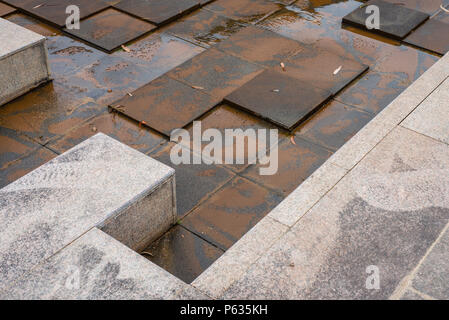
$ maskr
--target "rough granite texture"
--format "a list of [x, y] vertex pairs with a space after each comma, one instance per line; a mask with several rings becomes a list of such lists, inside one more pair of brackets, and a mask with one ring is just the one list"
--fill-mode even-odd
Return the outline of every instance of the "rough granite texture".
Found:
[[186, 284], [106, 234], [96, 228], [94, 228], [49, 259], [27, 273], [15, 282], [12, 289], [4, 295], [0, 295], [0, 299], [109, 299], [203, 299], [207, 298], [191, 286]]
[[15, 75], [11, 77], [4, 76], [0, 77], [0, 105], [4, 104], [9, 101], [25, 93], [35, 87], [49, 80], [50, 76], [45, 37], [17, 25], [4, 19], [0, 18], [0, 74], [5, 75]]
[[[113, 235], [122, 234], [121, 240], [132, 247], [146, 237], [155, 237], [168, 229], [174, 222], [176, 212], [174, 194], [164, 196], [168, 204], [161, 204], [158, 198], [154, 210], [150, 195], [158, 188], [162, 192], [168, 192], [161, 186], [164, 182], [170, 187], [174, 177], [174, 170], [163, 164], [103, 134], [99, 133], [0, 190], [0, 275], [0, 290], [10, 285], [11, 281], [15, 280], [36, 265], [49, 257], [95, 226], [103, 227]], [[122, 221], [120, 214], [128, 216], [127, 223], [119, 225]], [[140, 229], [128, 230], [130, 226], [141, 223]], [[117, 219], [115, 226], [108, 226], [112, 219]], [[146, 212], [146, 219], [141, 215]]]

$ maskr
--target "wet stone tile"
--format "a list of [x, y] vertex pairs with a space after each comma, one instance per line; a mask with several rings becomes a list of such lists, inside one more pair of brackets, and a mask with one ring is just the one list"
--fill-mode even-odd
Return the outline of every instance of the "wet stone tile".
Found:
[[123, 0], [113, 6], [114, 7], [135, 16], [148, 21], [157, 25], [161, 25], [174, 20], [187, 13], [191, 12], [199, 7], [199, 2], [195, 0], [179, 0], [175, 1], [157, 0]]
[[245, 23], [255, 23], [260, 20], [274, 12], [282, 8], [281, 4], [276, 3], [268, 0], [217, 0], [204, 7], [207, 9], [240, 22]]
[[439, 10], [441, 4], [445, 5], [449, 5], [449, 0], [409, 0], [405, 1], [391, 0], [383, 0], [390, 3], [396, 4], [400, 3], [403, 6], [407, 8], [412, 9], [426, 13], [430, 15], [434, 14], [435, 13]]
[[417, 27], [430, 17], [428, 14], [422, 12], [407, 8], [403, 6], [386, 2], [382, 0], [371, 0], [362, 7], [357, 9], [343, 18], [342, 22], [367, 30], [366, 23], [367, 19], [372, 13], [366, 13], [366, 7], [370, 5], [378, 6], [381, 13], [380, 16], [380, 22], [379, 29], [371, 29], [369, 32], [378, 33], [398, 39], [404, 39], [413, 29]]
[[114, 139], [123, 143], [144, 153], [151, 151], [167, 140], [160, 135], [145, 128], [141, 128], [133, 121], [125, 117], [115, 113], [110, 113], [106, 112], [84, 123], [68, 132], [59, 140], [50, 142], [47, 147], [59, 153], [64, 152], [99, 132], [106, 134]]
[[66, 88], [58, 84], [51, 82], [16, 99], [0, 108], [0, 118], [5, 126], [31, 138], [37, 142], [43, 144], [47, 143], [49, 139], [59, 137], [72, 128], [98, 113], [98, 107], [91, 98], [83, 96], [76, 96]]
[[[437, 20], [442, 22], [447, 23], [449, 24], [449, 13], [445, 12], [444, 10], [440, 10], [436, 15], [431, 18], [433, 20]], [[448, 2], [447, 6], [444, 7], [447, 9], [449, 9], [449, 0], [446, 1]]]
[[[202, 164], [175, 164], [171, 161], [170, 156], [172, 149], [176, 144], [170, 143], [160, 150], [156, 150], [150, 154], [151, 157], [175, 169], [176, 181], [176, 193], [178, 218], [182, 218], [191, 210], [202, 202], [233, 177], [235, 174], [219, 165], [200, 163]], [[190, 152], [190, 159], [192, 159], [192, 155]], [[184, 152], [189, 152], [186, 148]]]
[[239, 56], [249, 61], [261, 64], [268, 67], [278, 65], [305, 47], [298, 42], [282, 36], [271, 31], [258, 27], [248, 26], [230, 37], [230, 38], [216, 45], [217, 49], [227, 53]]
[[307, 48], [292, 57], [284, 63], [285, 67], [283, 71], [280, 66], [274, 67], [279, 71], [288, 76], [304, 81], [306, 83], [330, 92], [334, 94], [338, 92], [367, 70], [369, 67], [345, 56], [338, 55], [326, 50], [321, 50], [317, 48]]
[[272, 70], [267, 70], [249, 82], [226, 97], [225, 102], [237, 107], [241, 108], [284, 128], [287, 130], [291, 130], [301, 122], [305, 120], [325, 102], [330, 98], [331, 93], [321, 89], [312, 86], [302, 81], [287, 76]]
[[42, 35], [47, 37], [56, 35], [61, 33], [60, 31], [33, 18], [29, 16], [19, 13], [15, 13], [4, 18], [10, 21], [23, 27]]
[[137, 90], [110, 105], [115, 110], [137, 121], [143, 125], [145, 125], [169, 137], [172, 130], [182, 128], [215, 106], [220, 101], [200, 91], [166, 76], [162, 76]]
[[150, 71], [158, 77], [175, 67], [204, 51], [205, 49], [203, 48], [164, 32], [155, 32], [127, 45], [129, 52], [122, 50], [118, 50], [111, 54], [112, 56], [119, 57], [141, 64], [145, 64], [145, 69]]
[[221, 16], [216, 13], [202, 9], [202, 10], [193, 13], [177, 21], [167, 29], [167, 31], [179, 37], [206, 47], [209, 47], [228, 38], [242, 28], [243, 28], [243, 25], [227, 17]]
[[154, 25], [138, 19], [126, 14], [113, 9], [108, 9], [81, 21], [79, 30], [73, 29], [70, 30], [65, 28], [64, 31], [89, 43], [107, 52], [111, 52], [116, 49], [121, 45], [137, 38], [156, 28]]
[[336, 151], [355, 134], [367, 123], [374, 117], [374, 114], [363, 111], [350, 106], [345, 105], [337, 101], [333, 100], [311, 117], [307, 122], [302, 125], [295, 131], [295, 135], [299, 136], [314, 142], [331, 150]]
[[446, 54], [449, 50], [449, 23], [445, 23], [434, 19], [430, 19], [417, 29], [411, 33], [408, 37], [404, 39], [405, 43], [434, 52], [438, 54], [442, 55]]
[[2, 3], [0, 3], [0, 17], [3, 17], [16, 11], [16, 9], [6, 4]]
[[104, 106], [122, 97], [126, 94], [144, 85], [159, 76], [158, 70], [154, 70], [147, 68], [145, 63], [134, 62], [126, 59], [110, 55], [106, 55], [89, 65], [71, 73], [60, 76], [56, 81], [68, 88], [74, 94], [94, 100], [98, 104]]
[[58, 155], [44, 147], [42, 147], [28, 154], [21, 157], [21, 158], [3, 165], [0, 168], [0, 188], [1, 188], [25, 175]]
[[103, 1], [79, 0], [28, 0], [26, 1], [22, 1], [20, 7], [28, 13], [56, 26], [61, 27], [65, 26], [68, 15], [66, 12], [66, 8], [70, 5], [77, 5], [80, 9], [80, 20], [87, 17], [108, 7], [109, 5]]
[[259, 175], [259, 165], [250, 166], [242, 175], [261, 184], [271, 189], [287, 195], [298, 186], [317, 169], [332, 155], [331, 151], [319, 145], [312, 143], [297, 136], [293, 138], [295, 144], [289, 139], [285, 139], [280, 144], [278, 148], [278, 171], [273, 175]]
[[[222, 135], [221, 161], [225, 166], [230, 168], [234, 171], [239, 172], [248, 166], [250, 162], [259, 160], [258, 153], [265, 155], [271, 147], [277, 145], [278, 141], [270, 141], [269, 132], [270, 129], [278, 129], [274, 125], [225, 104], [221, 105], [199, 119], [201, 122], [201, 131], [203, 132], [209, 129], [214, 129], [219, 131]], [[266, 129], [266, 134], [264, 137], [266, 142], [265, 146], [258, 143], [259, 138], [257, 130]], [[226, 129], [233, 130], [236, 136], [232, 141], [226, 140]], [[225, 164], [225, 158], [226, 154], [233, 154], [232, 164]], [[286, 132], [278, 131], [279, 139], [287, 137]], [[257, 136], [252, 136], [251, 134], [247, 134], [247, 130], [254, 130]], [[202, 141], [201, 151], [210, 143]], [[193, 136], [193, 127], [191, 124], [188, 128], [190, 135]], [[192, 142], [183, 144], [192, 150], [193, 146]], [[237, 149], [237, 141], [242, 141], [242, 144], [239, 143], [239, 149]], [[249, 147], [250, 144], [255, 145], [254, 149]]]
[[6, 127], [8, 119], [0, 118], [0, 169], [5, 170], [10, 162], [15, 161], [39, 146], [39, 144], [35, 143], [25, 136], [13, 129]]
[[191, 59], [167, 73], [167, 76], [180, 81], [197, 88], [221, 100], [225, 96], [241, 86], [253, 78], [258, 74], [263, 71], [262, 67], [236, 57], [223, 53], [213, 48], [207, 50]]
[[159, 239], [142, 251], [142, 255], [185, 282], [190, 283], [206, 269], [210, 265], [223, 254], [223, 251], [205, 241], [179, 225], [174, 227]]
[[330, 0], [325, 1], [321, 0], [299, 0], [294, 2], [292, 8], [299, 8], [303, 12], [304, 16], [308, 16], [309, 19], [321, 19], [323, 18], [327, 20], [329, 19], [340, 20], [345, 16], [350, 13], [354, 10], [360, 7], [362, 1], [352, 0], [343, 1], [337, 0]]
[[282, 200], [281, 196], [241, 177], [236, 177], [200, 206], [193, 211], [185, 218], [181, 221], [181, 225], [191, 231], [224, 250], [228, 249], [233, 244], [237, 241], [261, 219], [267, 214]]

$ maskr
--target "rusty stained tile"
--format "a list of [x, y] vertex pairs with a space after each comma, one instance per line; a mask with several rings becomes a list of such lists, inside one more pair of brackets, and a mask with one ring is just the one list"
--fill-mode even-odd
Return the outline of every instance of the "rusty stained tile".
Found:
[[181, 226], [177, 225], [171, 229], [160, 238], [142, 251], [141, 254], [148, 259], [159, 266], [185, 282], [189, 284], [225, 252], [212, 245]]
[[[435, 53], [442, 55], [446, 54], [449, 50], [449, 23], [445, 23], [440, 21], [436, 19], [430, 19], [417, 29], [411, 33], [408, 37], [404, 39], [404, 42], [411, 45], [428, 50]], [[449, 14], [445, 14], [449, 17]]]
[[41, 147], [28, 154], [16, 160], [3, 165], [0, 168], [0, 188], [1, 188], [25, 175], [40, 166], [57, 156], [57, 154], [51, 151], [44, 147]]
[[82, 19], [107, 8], [109, 4], [99, 0], [94, 1], [90, 0], [25, 0], [27, 1], [22, 1], [17, 6], [24, 10], [31, 15], [43, 20], [53, 25], [60, 27], [64, 27], [66, 24], [66, 20], [69, 15], [66, 12], [66, 8], [71, 5], [77, 5], [80, 9], [80, 18]]
[[[208, 165], [203, 162], [200, 164], [175, 164], [171, 161], [170, 156], [172, 149], [176, 144], [170, 143], [159, 150], [154, 151], [149, 155], [153, 158], [175, 169], [176, 179], [176, 186], [177, 208], [178, 218], [183, 218], [186, 214], [205, 200], [219, 188], [231, 179], [235, 174], [219, 165], [212, 164]], [[192, 155], [188, 149], [183, 149], [190, 154], [190, 159], [192, 159]]]
[[98, 113], [98, 107], [90, 98], [82, 96], [78, 97], [74, 95], [68, 90], [60, 85], [50, 82], [8, 103], [0, 108], [0, 117], [3, 126], [16, 131], [31, 138], [37, 142], [43, 144], [47, 143], [52, 138], [59, 137], [72, 128]]
[[111, 54], [113, 56], [120, 57], [138, 63], [145, 65], [145, 70], [151, 70], [151, 72], [157, 76], [161, 76], [168, 71], [204, 51], [205, 49], [164, 32], [157, 31], [136, 41], [132, 44], [128, 44], [127, 47], [130, 51], [118, 50]]
[[[383, 35], [397, 39], [403, 39], [413, 30], [429, 18], [428, 14], [396, 4], [392, 4], [381, 0], [372, 0], [367, 2], [364, 6], [353, 11], [343, 18], [343, 22], [374, 33], [378, 33]], [[381, 13], [380, 16], [380, 28], [378, 29], [374, 28], [370, 30], [367, 29], [366, 22], [371, 13], [366, 13], [366, 6], [371, 5], [378, 6]]]
[[449, 5], [449, 0], [407, 0], [403, 1], [399, 0], [384, 0], [384, 1], [395, 4], [399, 4], [407, 8], [417, 10], [428, 14], [431, 15], [435, 13], [439, 10], [441, 4], [445, 5]]
[[298, 186], [327, 160], [332, 155], [331, 151], [317, 144], [310, 142], [295, 135], [294, 139], [295, 143], [294, 145], [290, 139], [285, 139], [279, 144], [278, 151], [278, 171], [273, 175], [260, 175], [259, 172], [260, 165], [254, 165], [249, 167], [242, 175], [261, 184], [268, 188], [282, 193], [286, 196]]
[[248, 111], [285, 129], [290, 131], [314, 112], [325, 102], [330, 98], [331, 93], [327, 91], [309, 85], [305, 82], [295, 79], [273, 70], [266, 70], [252, 80], [233, 92], [225, 98], [225, 102]]
[[263, 26], [286, 37], [296, 40], [318, 50], [331, 52], [338, 55], [353, 59], [363, 64], [370, 66], [374, 64], [377, 60], [388, 54], [393, 47], [399, 45], [399, 42], [394, 40], [361, 30], [350, 26], [343, 29], [339, 20], [318, 15], [311, 17], [296, 6], [288, 6], [268, 18], [261, 23]]
[[179, 37], [200, 45], [207, 47], [211, 46], [228, 38], [243, 27], [243, 25], [231, 19], [210, 11], [202, 9], [183, 18], [168, 27], [167, 31]]
[[366, 112], [350, 106], [346, 105], [334, 100], [332, 100], [295, 131], [295, 135], [299, 136], [325, 147], [331, 150], [336, 151], [374, 117], [374, 114]]
[[103, 52], [86, 45], [83, 43], [63, 35], [47, 36], [47, 45], [50, 67], [52, 78], [56, 79], [60, 77], [63, 77], [88, 65], [107, 55]]
[[249, 61], [269, 67], [278, 65], [294, 54], [302, 50], [304, 46], [298, 42], [285, 37], [268, 30], [258, 27], [248, 26], [230, 37], [230, 38], [220, 43], [215, 46], [218, 50], [241, 57]]
[[334, 94], [338, 92], [367, 70], [369, 67], [354, 60], [348, 57], [335, 54], [329, 51], [316, 48], [308, 48], [303, 50], [285, 62], [283, 70], [279, 65], [275, 67], [277, 71], [289, 76], [303, 81], [318, 88], [329, 91]]
[[62, 33], [58, 30], [35, 19], [29, 16], [19, 13], [15, 13], [5, 18], [8, 20], [23, 27], [42, 35], [48, 37], [57, 35]]
[[7, 119], [0, 117], [0, 169], [2, 170], [6, 168], [7, 164], [20, 158], [29, 153], [39, 145], [19, 132], [13, 128], [7, 128], [9, 118]]
[[16, 9], [6, 4], [2, 3], [0, 3], [0, 17], [3, 17], [16, 11]]
[[144, 153], [151, 151], [163, 143], [167, 141], [164, 137], [146, 128], [139, 127], [134, 121], [115, 113], [106, 112], [89, 120], [68, 132], [59, 140], [50, 142], [47, 147], [59, 153], [62, 153], [73, 147], [97, 133], [101, 132], [123, 143]]
[[165, 135], [170, 137], [172, 130], [182, 128], [215, 106], [219, 100], [180, 82], [172, 79], [166, 76], [162, 76], [137, 90], [110, 105], [112, 108], [144, 125], [148, 126]]
[[118, 99], [158, 77], [159, 71], [147, 68], [145, 64], [132, 61], [110, 55], [106, 55], [93, 63], [82, 68], [74, 72], [60, 76], [57, 81], [69, 89], [72, 93], [89, 98], [93, 99], [97, 104], [106, 106], [108, 104]]
[[71, 30], [64, 28], [64, 31], [89, 43], [109, 53], [121, 46], [121, 45], [133, 40], [147, 33], [156, 28], [155, 26], [147, 22], [138, 19], [114, 9], [110, 8], [83, 20], [80, 23], [80, 29], [73, 29]]
[[123, 0], [114, 5], [114, 7], [120, 10], [155, 24], [160, 25], [170, 22], [200, 7], [200, 4], [197, 0], [178, 0], [174, 1], [160, 0]]
[[[275, 126], [256, 117], [236, 109], [226, 104], [222, 104], [198, 120], [201, 120], [201, 129], [203, 133], [208, 129], [215, 129], [222, 133], [222, 163], [227, 167], [237, 172], [241, 171], [248, 167], [250, 161], [254, 161], [258, 160], [258, 152], [264, 155], [268, 152], [269, 147], [277, 145], [278, 141], [273, 141], [270, 145], [269, 129], [277, 129]], [[250, 135], [245, 135], [247, 129], [257, 130], [262, 129], [266, 129], [266, 148], [260, 150], [256, 139]], [[225, 138], [225, 129], [236, 130], [242, 130], [242, 132], [236, 132], [237, 136], [230, 144]], [[242, 139], [243, 143], [243, 157], [238, 157], [236, 147], [237, 139]], [[225, 154], [233, 154], [233, 164], [225, 164]], [[278, 131], [279, 140], [288, 136], [283, 131]], [[193, 135], [193, 126], [189, 125], [188, 130], [192, 138]], [[210, 143], [202, 141], [201, 151]], [[193, 146], [190, 141], [188, 144], [180, 142], [192, 150]], [[249, 143], [253, 143], [256, 147], [254, 151], [248, 147]]]
[[225, 16], [242, 23], [255, 23], [260, 20], [283, 7], [281, 5], [272, 1], [266, 0], [217, 0], [204, 7], [209, 10], [210, 10], [219, 14]]
[[198, 235], [222, 249], [227, 250], [278, 204], [282, 201], [283, 197], [276, 193], [270, 191], [242, 177], [236, 177], [228, 183], [205, 202], [195, 209], [180, 222], [182, 226]]
[[258, 74], [264, 70], [261, 66], [256, 65], [252, 63], [219, 51], [213, 48], [211, 48], [180, 65], [166, 74], [169, 77], [183, 82], [189, 85], [197, 88], [221, 100], [225, 96], [241, 86], [253, 78]]
[[387, 56], [382, 59], [370, 70], [358, 80], [349, 86], [337, 95], [335, 99], [348, 105], [354, 106], [372, 113], [377, 114], [413, 82], [437, 61], [438, 57], [429, 54], [406, 46], [397, 47]]

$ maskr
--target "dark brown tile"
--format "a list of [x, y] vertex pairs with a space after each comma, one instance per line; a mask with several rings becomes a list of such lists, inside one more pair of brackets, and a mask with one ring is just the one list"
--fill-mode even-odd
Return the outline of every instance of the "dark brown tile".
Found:
[[240, 177], [236, 177], [210, 198], [181, 221], [181, 225], [222, 249], [226, 250], [236, 242], [260, 220], [274, 208], [282, 199], [282, 197], [252, 182]]
[[160, 76], [205, 50], [204, 48], [183, 40], [172, 35], [164, 32], [157, 31], [134, 42], [127, 45], [129, 52], [122, 50], [118, 50], [111, 54], [114, 56], [119, 57], [145, 65], [145, 70], [151, 70], [152, 73]]
[[16, 9], [6, 4], [2, 3], [0, 3], [0, 17], [3, 17], [16, 11]]
[[288, 130], [292, 130], [301, 122], [305, 120], [331, 96], [331, 93], [312, 86], [302, 81], [287, 76], [272, 70], [267, 70], [246, 84], [229, 95], [225, 99], [226, 103], [230, 103], [234, 106], [239, 107]]
[[386, 0], [384, 1], [389, 2], [395, 4], [399, 4], [407, 8], [417, 10], [428, 14], [431, 15], [438, 11], [441, 4], [448, 5], [449, 5], [449, 0], [408, 0], [404, 1], [392, 0]]
[[[219, 188], [232, 178], [235, 174], [219, 165], [211, 164], [209, 165], [204, 163], [198, 164], [175, 164], [171, 161], [170, 156], [174, 143], [170, 143], [159, 150], [151, 153], [150, 156], [175, 169], [176, 179], [176, 188], [177, 206], [178, 218], [182, 218], [186, 214], [193, 208], [198, 205]], [[192, 155], [188, 149], [184, 149], [185, 152], [189, 152], [192, 160]]]
[[168, 72], [167, 76], [180, 81], [197, 88], [221, 100], [225, 96], [241, 86], [253, 78], [258, 74], [263, 71], [262, 67], [236, 57], [223, 53], [213, 48], [207, 50], [188, 61]]
[[345, 105], [337, 101], [332, 100], [295, 131], [295, 135], [302, 137], [321, 145], [329, 149], [336, 151], [355, 134], [368, 122], [374, 117], [374, 114], [362, 111], [350, 106]]
[[0, 117], [0, 167], [2, 171], [7, 167], [8, 163], [12, 162], [22, 157], [26, 154], [30, 153], [34, 149], [40, 146], [30, 139], [23, 135], [22, 135], [11, 127], [7, 127], [9, 119], [5, 119]]
[[176, 19], [185, 14], [197, 9], [200, 5], [198, 1], [194, 0], [179, 0], [175, 1], [159, 0], [123, 0], [113, 6], [118, 9], [155, 24], [160, 25], [167, 23]]
[[274, 12], [278, 10], [282, 7], [281, 5], [272, 1], [266, 0], [217, 0], [204, 7], [219, 14], [230, 18], [243, 23], [255, 23], [265, 17]]
[[60, 153], [64, 152], [99, 132], [101, 132], [119, 141], [144, 153], [148, 152], [167, 141], [164, 137], [145, 128], [140, 128], [134, 121], [115, 113], [104, 113], [97, 116], [83, 124], [66, 133], [62, 138], [48, 144], [47, 147]]
[[[271, 145], [276, 145], [279, 141], [274, 141], [270, 142], [269, 133], [269, 129], [276, 129], [276, 126], [273, 125], [247, 113], [236, 109], [226, 104], [222, 104], [200, 119], [202, 132], [209, 129], [214, 129], [219, 131], [222, 135], [222, 143], [221, 155], [222, 163], [226, 166], [237, 172], [242, 170], [247, 167], [250, 163], [258, 160], [258, 154], [265, 154]], [[249, 129], [256, 130], [265, 129], [266, 133], [265, 139], [267, 140], [266, 148], [260, 149], [257, 138], [245, 133]], [[225, 139], [225, 134], [226, 130], [234, 130], [236, 137], [231, 141]], [[233, 154], [232, 164], [225, 164], [225, 154]], [[239, 147], [244, 148], [241, 154], [237, 152], [237, 141], [244, 141]], [[278, 131], [279, 139], [286, 138], [288, 134]], [[208, 142], [202, 142], [201, 151], [210, 143]], [[188, 130], [191, 136], [193, 135], [193, 128], [190, 124]], [[191, 142], [185, 145], [191, 149], [194, 147]], [[257, 146], [253, 149], [248, 147], [249, 143]]]
[[[363, 6], [355, 10], [343, 18], [343, 23], [353, 25], [359, 28], [391, 37], [397, 39], [404, 39], [413, 29], [417, 27], [430, 17], [428, 14], [396, 4], [392, 4], [381, 0], [370, 0]], [[372, 13], [366, 13], [366, 7], [370, 5], [374, 5], [378, 7], [380, 12], [380, 22], [379, 29], [374, 29], [368, 30], [365, 23]]]
[[14, 13], [5, 18], [10, 21], [23, 27], [42, 35], [48, 37], [57, 35], [62, 33], [58, 30], [35, 19], [31, 17], [24, 14], [18, 13]]
[[273, 175], [259, 175], [259, 169], [260, 165], [250, 166], [242, 175], [261, 184], [273, 190], [284, 193], [284, 195], [288, 195], [292, 191], [299, 185], [331, 156], [332, 152], [318, 145], [305, 140], [297, 136], [291, 139], [286, 139], [278, 146], [278, 171]]
[[32, 138], [37, 142], [42, 144], [47, 143], [49, 139], [59, 137], [72, 128], [78, 125], [99, 112], [99, 106], [94, 103], [92, 99], [82, 95], [76, 96], [66, 88], [58, 84], [50, 82], [4, 105], [0, 109], [0, 118], [3, 122], [3, 126], [21, 133], [22, 134]]
[[14, 161], [9, 162], [5, 164], [0, 167], [0, 188], [1, 188], [25, 175], [58, 155], [44, 147], [41, 147], [36, 150]]
[[147, 22], [138, 19], [114, 9], [108, 9], [83, 20], [80, 23], [80, 29], [74, 29], [70, 30], [65, 28], [64, 31], [89, 43], [99, 48], [108, 52], [111, 52], [124, 44], [137, 38], [154, 29], [155, 29], [155, 26]]
[[66, 12], [66, 8], [70, 5], [77, 5], [80, 9], [80, 18], [83, 19], [110, 6], [106, 3], [99, 0], [94, 1], [90, 0], [28, 0], [19, 6], [28, 13], [54, 25], [61, 27], [65, 26], [68, 15]]
[[147, 125], [157, 131], [169, 136], [172, 130], [182, 128], [215, 106], [220, 101], [200, 91], [166, 76], [162, 76], [146, 85], [133, 92], [131, 96], [127, 95], [122, 99], [111, 104], [114, 109], [137, 121], [143, 125]]
[[268, 67], [272, 66], [276, 66], [283, 62], [288, 58], [304, 48], [299, 42], [289, 39], [273, 32], [259, 27], [248, 26], [230, 37], [230, 38], [216, 45], [217, 49], [227, 53], [239, 56], [249, 61], [261, 64]]
[[442, 55], [446, 54], [449, 50], [449, 23], [445, 23], [435, 19], [430, 19], [417, 29], [411, 33], [408, 37], [404, 39], [405, 43], [434, 52], [438, 54]]
[[327, 50], [322, 50], [312, 47], [303, 50], [284, 63], [284, 70], [279, 66], [274, 67], [276, 70], [291, 77], [304, 81], [306, 83], [330, 92], [334, 94], [338, 92], [368, 69], [369, 67], [345, 56], [335, 54]]
[[202, 9], [202, 10], [193, 13], [177, 21], [167, 29], [167, 31], [177, 36], [197, 44], [207, 47], [211, 46], [228, 38], [242, 28], [243, 28], [243, 25], [231, 19], [210, 11]]
[[223, 251], [212, 245], [180, 226], [175, 226], [159, 239], [142, 251], [142, 255], [185, 282], [190, 283], [206, 269], [217, 259], [223, 254]]

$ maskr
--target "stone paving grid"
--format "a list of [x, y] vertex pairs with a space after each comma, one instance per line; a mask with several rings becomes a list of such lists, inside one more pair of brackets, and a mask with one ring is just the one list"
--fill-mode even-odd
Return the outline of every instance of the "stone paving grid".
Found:
[[[131, 82], [126, 79], [127, 87], [114, 87], [110, 93], [108, 87], [115, 84], [114, 80], [109, 80], [96, 86], [88, 85], [87, 96], [78, 92], [79, 84], [71, 85], [65, 80], [65, 76], [79, 74], [82, 81], [92, 82], [90, 70], [98, 70], [98, 61], [104, 54], [79, 42], [63, 36], [57, 30], [45, 27], [41, 24], [23, 16], [22, 22], [27, 21], [28, 28], [38, 28], [48, 36], [53, 49], [49, 50], [52, 69], [57, 71], [55, 79], [51, 87], [44, 88], [47, 93], [38, 91], [35, 95], [41, 96], [43, 108], [37, 113], [32, 111], [33, 101], [36, 97], [24, 98], [10, 105], [3, 106], [0, 112], [0, 125], [9, 136], [2, 135], [3, 145], [8, 153], [2, 152], [2, 168], [2, 185], [15, 179], [94, 133], [103, 130], [120, 140], [151, 155], [166, 138], [133, 122], [114, 114], [108, 114], [104, 106], [109, 103], [118, 99], [130, 91], [129, 87], [136, 89], [149, 81], [144, 79]], [[129, 46], [132, 51], [128, 54], [119, 50], [111, 55], [118, 58], [108, 67], [104, 69], [104, 75], [113, 76], [121, 70], [129, 68], [133, 65], [142, 64], [149, 66], [158, 66], [151, 76], [155, 78], [189, 58], [173, 55], [161, 60], [158, 56], [167, 53], [169, 48], [176, 48], [187, 54], [195, 55], [202, 51], [202, 47], [208, 47], [207, 43], [199, 41], [200, 48], [178, 38], [170, 38], [166, 32], [157, 31], [152, 35], [148, 36]], [[358, 108], [334, 100], [323, 110], [335, 110], [337, 116], [350, 119], [361, 119], [358, 114], [355, 118], [353, 110], [373, 118], [373, 112], [365, 112]], [[294, 134], [329, 151], [329, 146], [323, 146], [321, 142], [326, 135], [321, 134], [321, 138], [314, 134], [315, 123], [312, 119], [303, 126], [308, 128], [308, 135], [301, 130], [302, 125]], [[421, 53], [420, 62], [416, 66], [411, 54], [412, 69], [421, 74], [436, 60]], [[337, 128], [342, 142], [332, 144], [331, 152], [336, 150], [358, 130], [356, 125], [352, 130]], [[342, 16], [332, 16], [336, 13], [323, 11], [320, 15], [325, 17], [327, 22], [339, 28], [338, 21]], [[393, 54], [386, 49], [384, 56], [379, 56], [375, 51], [372, 56], [377, 59], [376, 64], [382, 66], [382, 61]], [[247, 177], [246, 173], [241, 173], [242, 168], [230, 167], [231, 175]], [[250, 181], [277, 194], [276, 188], [250, 179]], [[357, 60], [366, 64], [372, 69], [374, 64], [366, 60], [364, 56], [356, 54]], [[45, 110], [51, 111], [49, 120], [42, 121], [41, 113]], [[409, 70], [398, 70], [391, 73], [400, 75], [416, 73]], [[396, 87], [389, 95], [393, 96], [398, 94], [406, 87]], [[408, 53], [419, 52], [402, 46], [400, 51]], [[367, 40], [379, 47], [388, 48], [379, 41]], [[199, 208], [210, 195], [206, 194], [197, 204]], [[248, 116], [233, 110], [237, 119]], [[37, 122], [24, 121], [29, 115], [35, 117]], [[290, 143], [290, 137], [283, 135], [284, 144]], [[202, 118], [206, 120], [214, 115], [214, 111]], [[67, 65], [75, 65], [66, 75]], [[43, 131], [50, 133], [47, 138], [41, 136]], [[206, 7], [199, 12], [213, 12]], [[73, 102], [63, 107], [65, 99]], [[256, 119], [249, 117], [247, 121], [256, 123]], [[347, 14], [355, 8], [345, 8]], [[153, 56], [152, 49], [160, 47]], [[319, 113], [317, 119], [326, 118]], [[423, 55], [428, 61], [423, 65]], [[380, 105], [389, 103], [384, 99]], [[268, 127], [270, 125], [262, 122], [262, 126]], [[359, 80], [350, 87], [357, 86]], [[259, 23], [264, 25], [266, 18]], [[356, 36], [365, 40], [370, 38]], [[342, 29], [345, 35], [350, 33]], [[316, 129], [322, 120], [318, 120]], [[320, 158], [316, 163], [323, 163]], [[161, 63], [167, 66], [160, 68]], [[189, 36], [184, 38], [189, 42]], [[340, 100], [340, 94], [335, 99]], [[222, 110], [222, 106], [215, 110]], [[285, 196], [290, 192], [286, 190]], [[198, 181], [204, 178], [200, 176]]]

